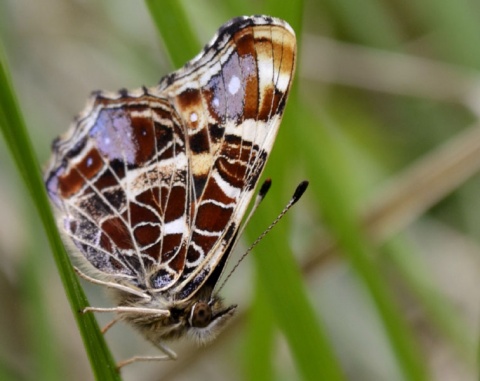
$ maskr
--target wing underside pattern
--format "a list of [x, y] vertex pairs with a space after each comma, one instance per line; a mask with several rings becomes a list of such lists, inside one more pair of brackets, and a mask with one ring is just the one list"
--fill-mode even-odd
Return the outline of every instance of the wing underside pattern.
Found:
[[245, 213], [274, 142], [290, 87], [295, 65], [295, 37], [291, 27], [279, 20], [261, 16], [235, 19], [221, 28], [217, 35], [202, 53], [179, 70], [164, 78], [157, 87], [140, 89], [130, 92], [96, 94], [68, 132], [54, 143], [54, 155], [46, 176], [47, 189], [53, 202], [59, 209], [64, 229], [90, 264], [102, 273], [154, 292], [166, 292], [186, 300], [206, 281], [226, 252]]

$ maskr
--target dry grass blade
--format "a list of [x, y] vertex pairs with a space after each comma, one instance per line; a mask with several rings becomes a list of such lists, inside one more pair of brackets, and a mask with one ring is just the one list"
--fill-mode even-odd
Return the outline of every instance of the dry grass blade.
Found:
[[480, 79], [476, 71], [434, 60], [411, 55], [369, 48], [359, 45], [343, 43], [318, 36], [306, 35], [303, 42], [305, 51], [309, 52], [302, 61], [301, 75], [310, 80], [316, 80], [398, 95], [414, 96], [432, 100], [462, 103], [469, 103], [479, 91]]
[[[459, 134], [437, 149], [415, 162], [408, 168], [390, 180], [366, 202], [361, 218], [364, 229], [377, 244], [383, 243], [393, 235], [403, 230], [423, 213], [456, 189], [463, 183], [480, 170], [480, 126], [476, 125]], [[317, 246], [311, 259], [302, 266], [307, 272], [330, 260], [336, 253], [336, 244], [331, 240], [325, 240], [320, 248]]]
[[480, 170], [480, 125], [476, 125], [459, 134], [437, 149], [415, 163], [409, 168], [394, 178], [379, 191], [367, 204], [363, 217], [364, 225], [376, 242], [382, 242], [403, 229], [428, 209], [456, 189], [464, 182]]

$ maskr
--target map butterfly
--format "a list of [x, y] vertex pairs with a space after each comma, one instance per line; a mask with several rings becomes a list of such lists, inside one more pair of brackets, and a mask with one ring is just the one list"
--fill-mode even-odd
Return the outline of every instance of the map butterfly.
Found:
[[86, 311], [115, 312], [118, 320], [127, 321], [164, 352], [165, 356], [139, 357], [127, 361], [176, 358], [176, 354], [163, 344], [167, 340], [187, 335], [201, 342], [213, 339], [234, 313], [236, 306], [225, 307], [214, 289], [238, 236], [239, 229], [274, 142], [286, 103], [295, 68], [296, 44], [294, 31], [285, 21], [266, 16], [238, 17], [223, 25], [202, 52], [182, 68], [164, 77], [156, 87], [94, 93], [67, 133], [54, 141], [52, 158], [45, 176], [48, 195], [58, 211], [60, 227], [76, 248], [75, 255], [82, 266], [78, 273], [89, 281], [112, 288], [118, 306], [111, 308], [88, 307]]

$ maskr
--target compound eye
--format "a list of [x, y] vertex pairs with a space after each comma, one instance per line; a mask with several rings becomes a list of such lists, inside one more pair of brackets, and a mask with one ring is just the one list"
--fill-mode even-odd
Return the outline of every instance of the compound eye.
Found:
[[191, 312], [190, 321], [190, 326], [195, 327], [203, 328], [209, 325], [211, 321], [212, 317], [212, 313], [211, 308], [207, 303], [203, 302], [197, 302], [193, 307]]

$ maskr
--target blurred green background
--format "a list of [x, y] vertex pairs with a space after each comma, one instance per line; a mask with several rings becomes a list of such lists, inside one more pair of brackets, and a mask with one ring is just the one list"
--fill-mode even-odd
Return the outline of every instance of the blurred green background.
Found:
[[[8, 0], [0, 2], [0, 35], [14, 87], [39, 163], [47, 163], [53, 138], [65, 131], [91, 91], [152, 86], [164, 75], [194, 56], [224, 22], [235, 16], [265, 13], [286, 19], [297, 32], [299, 56], [295, 85], [265, 176], [273, 178], [273, 189], [252, 221], [230, 265], [279, 213], [300, 180], [309, 179], [311, 185], [304, 197], [237, 270], [223, 291], [227, 303], [239, 303], [238, 317], [210, 346], [198, 347], [186, 340], [171, 344], [180, 358], [175, 362], [130, 365], [121, 372], [124, 380], [473, 380], [477, 380], [480, 277], [480, 127], [476, 119], [480, 111], [480, 5], [464, 0], [409, 0], [211, 1], [53, 0]], [[92, 372], [40, 221], [4, 141], [0, 141], [0, 380], [93, 380]], [[115, 359], [159, 352], [121, 323], [106, 334]], [[83, 283], [92, 306], [112, 305], [101, 288]], [[110, 317], [98, 316], [101, 326]]]

